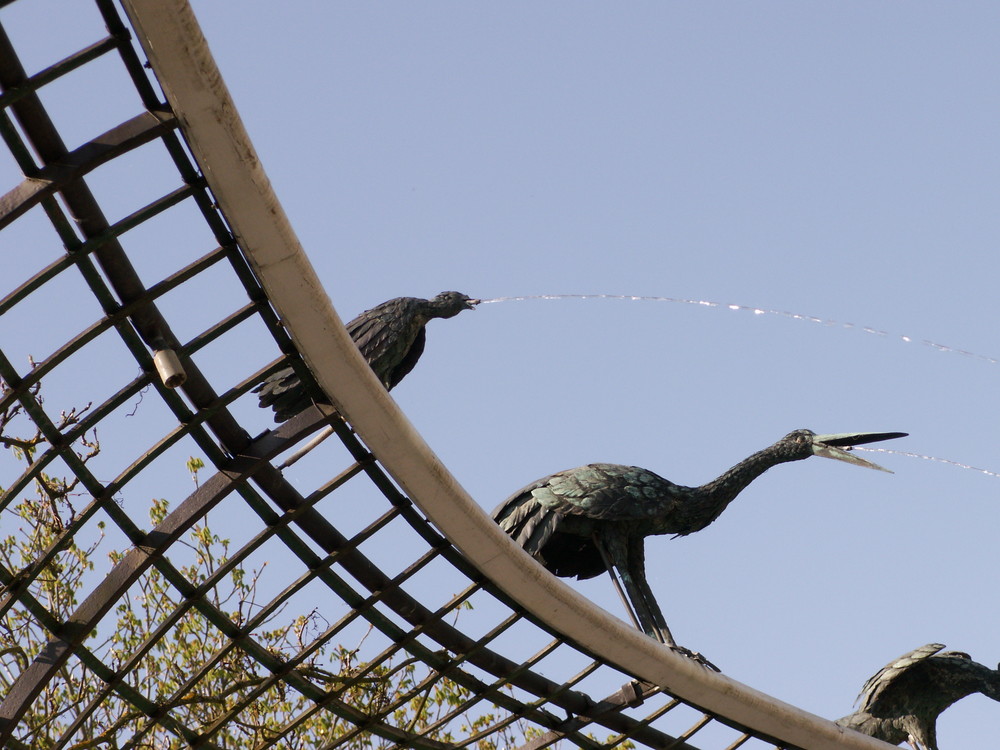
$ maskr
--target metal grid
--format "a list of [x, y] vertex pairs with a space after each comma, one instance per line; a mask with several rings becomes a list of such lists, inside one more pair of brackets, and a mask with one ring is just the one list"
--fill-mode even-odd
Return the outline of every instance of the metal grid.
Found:
[[[36, 351], [20, 352], [5, 339], [0, 356], [0, 416], [7, 455], [3, 469], [0, 527], [6, 536], [25, 495], [39, 486], [50, 536], [32, 559], [0, 565], [0, 663], [7, 682], [0, 706], [0, 745], [15, 747], [545, 747], [559, 744], [580, 747], [730, 748], [793, 744], [700, 708], [572, 640], [503, 591], [431, 525], [362, 439], [333, 410], [317, 407], [252, 438], [263, 418], [249, 390], [280, 366], [304, 366], [185, 141], [186, 136], [111, 0], [93, 0], [94, 27], [107, 33], [28, 74], [6, 32], [0, 27], [0, 132], [23, 178], [0, 199], [0, 231], [48, 237], [47, 246], [22, 258], [0, 301], [0, 321], [34, 320]], [[135, 115], [69, 144], [47, 108], [48, 91], [97, 65], [122, 73], [137, 95]], [[121, 552], [84, 577], [86, 590], [61, 592], [52, 571], [69, 564], [77, 548], [103, 539]], [[151, 592], [164, 599], [138, 648], [122, 654], [111, 635], [136, 597]], [[153, 659], [194, 622], [201, 628], [203, 650], [183, 675], [160, 673]], [[340, 438], [284, 474], [271, 462], [328, 423]], [[41, 725], [29, 717], [71, 679], [71, 674], [92, 686], [86, 697]], [[211, 511], [212, 529], [230, 537], [224, 557], [205, 563], [191, 539], [205, 528]], [[187, 380], [177, 389], [166, 388], [153, 364], [154, 351], [177, 352]], [[209, 476], [189, 495], [177, 466], [186, 455], [204, 456]], [[38, 653], [19, 653], [14, 622], [28, 623], [48, 641]], [[232, 601], [234, 575], [253, 571], [255, 601]], [[121, 208], [121, 196], [147, 196], [151, 185], [164, 187], [134, 208]], [[282, 705], [278, 724], [257, 721], [262, 706]], [[191, 306], [199, 307], [204, 327], [185, 333]], [[853, 735], [850, 747], [885, 746]], [[148, 501], [154, 491], [173, 499], [169, 506]], [[100, 378], [74, 378], [78, 372], [99, 372]], [[52, 324], [53, 309], [70, 319]], [[104, 198], [92, 184], [113, 187]]]

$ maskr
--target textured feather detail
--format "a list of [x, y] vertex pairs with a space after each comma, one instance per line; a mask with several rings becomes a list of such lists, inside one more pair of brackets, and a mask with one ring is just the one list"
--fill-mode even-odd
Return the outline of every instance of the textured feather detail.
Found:
[[289, 367], [271, 375], [265, 381], [255, 388], [254, 392], [258, 394], [259, 404], [262, 408], [270, 408], [275, 411], [275, 422], [284, 422], [309, 407], [313, 401], [308, 392], [293, 369]]
[[1000, 672], [973, 661], [968, 653], [954, 651], [942, 652], [943, 644], [933, 643], [918, 648], [889, 663], [865, 682], [859, 697], [861, 705], [858, 711], [840, 719], [836, 723], [888, 742], [897, 744], [912, 738], [927, 750], [938, 750], [936, 738], [936, 721], [938, 716], [953, 703], [977, 691], [1000, 702]]
[[[366, 361], [387, 390], [391, 390], [413, 369], [424, 350], [426, 337], [425, 325], [430, 319], [452, 317], [465, 309], [471, 309], [478, 301], [456, 292], [445, 292], [431, 300], [409, 297], [394, 298], [362, 313], [346, 324], [347, 331]], [[286, 368], [271, 376], [253, 390], [258, 393], [260, 406], [275, 409], [275, 422], [283, 422], [312, 405], [310, 391], [319, 393], [318, 385], [308, 389], [292, 368]]]
[[497, 520], [502, 529], [510, 535], [515, 542], [525, 549], [528, 553], [533, 555], [538, 551], [538, 547], [529, 543], [535, 528], [548, 513], [538, 503], [527, 501], [513, 503], [506, 508], [507, 512]]
[[590, 464], [554, 474], [536, 483], [532, 496], [541, 504], [566, 515], [581, 515], [595, 520], [618, 521], [630, 521], [645, 520], [662, 515], [678, 502], [677, 485], [641, 467], [597, 463]]
[[901, 674], [945, 648], [944, 644], [931, 643], [910, 651], [882, 668], [866, 681], [857, 699], [862, 710], [869, 711], [878, 703], [879, 699]]

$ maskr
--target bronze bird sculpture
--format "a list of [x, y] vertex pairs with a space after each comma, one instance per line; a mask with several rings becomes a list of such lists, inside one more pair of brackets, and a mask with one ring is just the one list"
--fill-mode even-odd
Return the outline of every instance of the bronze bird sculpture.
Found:
[[493, 519], [529, 554], [557, 576], [587, 579], [608, 571], [617, 588], [616, 571], [624, 587], [623, 600], [638, 628], [678, 651], [709, 665], [702, 657], [677, 645], [646, 580], [644, 561], [644, 541], [647, 536], [669, 534], [681, 536], [702, 530], [716, 519], [746, 486], [772, 466], [817, 455], [888, 471], [849, 452], [851, 446], [901, 437], [906, 433], [852, 433], [822, 436], [805, 429], [790, 433], [771, 446], [750, 456], [711, 482], [698, 487], [683, 487], [641, 467], [594, 463], [547, 476], [514, 493], [493, 511]]
[[[425, 324], [432, 319], [453, 317], [465, 310], [473, 309], [480, 301], [458, 292], [450, 291], [439, 294], [430, 300], [411, 297], [394, 298], [362, 313], [346, 324], [347, 331], [370, 366], [387, 390], [391, 390], [413, 369], [424, 350], [426, 338]], [[275, 422], [284, 422], [309, 407], [314, 402], [311, 394], [292, 368], [288, 367], [273, 374], [254, 389], [262, 408], [270, 407], [275, 411]]]
[[857, 711], [840, 719], [836, 723], [893, 744], [905, 742], [914, 750], [939, 750], [936, 735], [936, 720], [943, 711], [955, 702], [973, 693], [979, 692], [996, 701], [1000, 701], [1000, 667], [996, 670], [973, 661], [968, 654], [956, 651], [942, 652], [943, 644], [932, 643], [913, 650], [883, 667], [865, 683], [858, 698], [860, 705]]

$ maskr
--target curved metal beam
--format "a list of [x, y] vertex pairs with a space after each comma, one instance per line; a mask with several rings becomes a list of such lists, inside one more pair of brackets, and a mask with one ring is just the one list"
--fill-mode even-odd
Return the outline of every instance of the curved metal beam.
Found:
[[552, 628], [611, 663], [654, 684], [669, 686], [671, 692], [707, 711], [786, 743], [818, 750], [881, 750], [889, 745], [839, 726], [700, 666], [625, 625], [544, 570], [507, 537], [461, 487], [384, 390], [351, 341], [282, 210], [231, 99], [192, 10], [186, 0], [123, 0], [124, 6], [208, 182], [297, 347], [320, 384], [388, 472], [455, 545], [500, 588]]

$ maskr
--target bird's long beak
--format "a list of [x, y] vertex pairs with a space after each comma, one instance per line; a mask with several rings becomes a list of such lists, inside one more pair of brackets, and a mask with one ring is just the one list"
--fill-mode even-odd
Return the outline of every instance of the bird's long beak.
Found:
[[483, 301], [480, 299], [469, 299], [465, 301], [467, 309], [473, 309]]
[[908, 433], [894, 432], [885, 432], [881, 433], [846, 433], [819, 435], [813, 437], [813, 451], [814, 455], [840, 460], [860, 466], [892, 473], [892, 471], [864, 459], [849, 451], [852, 446], [882, 441], [906, 436]]

